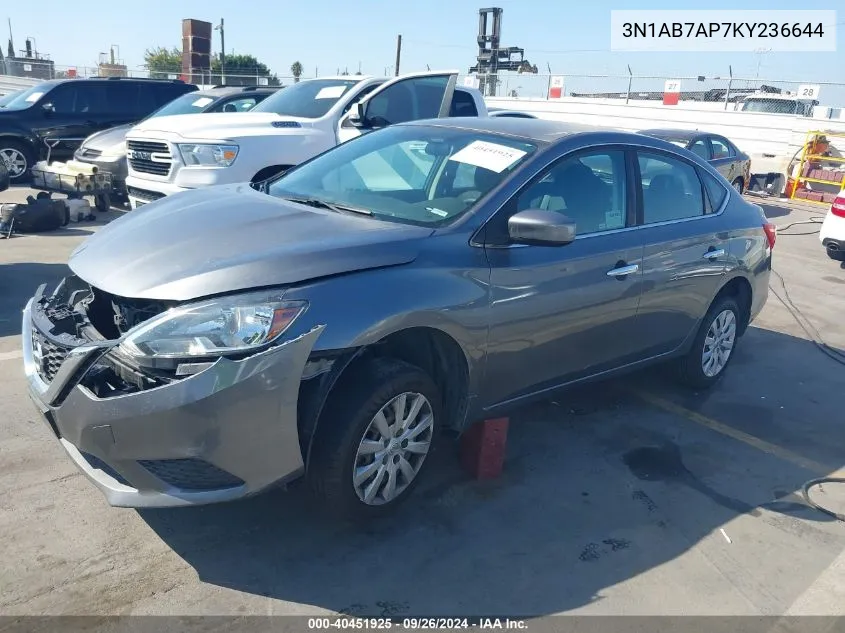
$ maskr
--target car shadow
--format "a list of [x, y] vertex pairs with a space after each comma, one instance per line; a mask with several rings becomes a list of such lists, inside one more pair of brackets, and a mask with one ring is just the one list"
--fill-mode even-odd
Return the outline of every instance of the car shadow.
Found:
[[[845, 537], [833, 535], [830, 518], [806, 505], [797, 491], [815, 473], [647, 402], [643, 394], [708, 417], [836, 468], [843, 461], [835, 445], [837, 411], [828, 397], [838, 375], [825, 366], [820, 353], [808, 341], [752, 327], [738, 348], [724, 381], [706, 394], [678, 390], [662, 367], [564, 392], [547, 401], [527, 407], [512, 415], [505, 472], [490, 483], [471, 480], [459, 467], [458, 442], [446, 439], [432, 456], [425, 482], [394, 514], [364, 526], [335, 522], [314, 509], [303, 484], [231, 504], [170, 510], [141, 510], [140, 517], [208, 584], [355, 615], [506, 615], [530, 617], [569, 611], [599, 601], [606, 590], [658, 568], [701, 545], [718, 553], [730, 540], [723, 526], [743, 543], [725, 555], [762, 576], [790, 567], [791, 573], [778, 590], [801, 593], [841, 550]], [[765, 535], [774, 539], [794, 537], [775, 558]], [[798, 377], [802, 378], [796, 401], [786, 407], [781, 404]], [[789, 558], [818, 545], [813, 560]], [[832, 554], [821, 548], [833, 540]]]
[[48, 263], [5, 263], [0, 265], [0, 337], [21, 334], [21, 313], [26, 303], [42, 283], [53, 285], [69, 274], [69, 269], [66, 264]]

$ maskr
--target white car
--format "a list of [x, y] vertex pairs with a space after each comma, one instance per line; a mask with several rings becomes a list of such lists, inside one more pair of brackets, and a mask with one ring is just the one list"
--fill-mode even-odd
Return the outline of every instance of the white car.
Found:
[[438, 117], [489, 116], [481, 93], [475, 88], [456, 85], [458, 71], [430, 71], [410, 74], [390, 79], [361, 76], [330, 77], [305, 80], [281, 90], [245, 113], [168, 116], [145, 120], [127, 133], [128, 176], [126, 180], [128, 196], [132, 208], [181, 191], [212, 185], [262, 182], [337, 145], [374, 129], [405, 121]]
[[829, 257], [838, 261], [845, 261], [845, 187], [843, 189], [833, 203], [824, 220], [821, 228], [819, 238]]

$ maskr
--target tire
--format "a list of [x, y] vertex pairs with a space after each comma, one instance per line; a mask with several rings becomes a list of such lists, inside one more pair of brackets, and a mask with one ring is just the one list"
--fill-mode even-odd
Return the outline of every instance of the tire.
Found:
[[[687, 386], [696, 389], [707, 389], [716, 384], [723, 376], [733, 357], [739, 338], [738, 332], [741, 316], [740, 307], [736, 299], [730, 296], [726, 296], [717, 299], [711, 306], [704, 318], [689, 352], [679, 362], [679, 372], [678, 376], [681, 382]], [[704, 355], [706, 342], [717, 318], [732, 319], [733, 327], [733, 334], [730, 347], [727, 354], [727, 359], [717, 367], [711, 367], [712, 374], [705, 371]], [[730, 317], [725, 317], [726, 313], [730, 313]]]
[[[341, 518], [351, 520], [367, 520], [391, 511], [407, 498], [424, 474], [442, 417], [442, 400], [439, 390], [430, 377], [421, 369], [403, 361], [387, 358], [378, 358], [367, 362], [351, 379], [331, 393], [317, 431], [308, 468], [308, 481], [321, 509]], [[407, 393], [421, 395], [428, 404], [423, 403], [418, 417], [410, 422], [409, 434], [425, 419], [427, 410], [431, 415], [430, 425], [415, 435], [415, 439], [429, 442], [426, 455], [416, 455], [402, 449], [398, 443], [371, 455], [358, 456], [359, 445], [366, 439], [372, 448], [376, 438], [382, 436], [376, 429], [375, 416], [387, 405]], [[355, 469], [362, 473], [369, 466], [373, 466], [367, 472], [372, 473], [357, 490], [353, 482]], [[392, 475], [398, 493], [388, 501], [383, 500]], [[368, 504], [360, 495], [375, 488], [375, 495]], [[403, 469], [406, 464], [415, 470], [415, 475], [409, 480]], [[386, 415], [388, 424], [393, 420], [390, 409]], [[409, 406], [413, 397], [406, 396]], [[381, 454], [380, 466], [376, 465]]]
[[30, 177], [30, 171], [35, 161], [35, 157], [30, 147], [20, 141], [0, 139], [0, 160], [6, 159], [10, 159], [14, 162], [9, 168], [9, 176], [11, 184], [20, 184], [28, 181]]
[[835, 261], [845, 262], [845, 251], [839, 250], [826, 249], [826, 252], [829, 258]]
[[95, 208], [100, 212], [107, 212], [111, 210], [111, 198], [109, 194], [99, 194], [94, 197], [95, 203]]
[[741, 195], [742, 194], [744, 189], [743, 184], [744, 184], [742, 178], [736, 178], [732, 183], [733, 188]]

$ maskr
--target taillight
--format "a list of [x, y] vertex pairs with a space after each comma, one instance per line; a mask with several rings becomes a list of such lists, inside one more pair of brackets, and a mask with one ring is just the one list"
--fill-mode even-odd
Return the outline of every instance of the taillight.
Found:
[[840, 194], [834, 201], [831, 207], [831, 212], [834, 216], [845, 218], [845, 195]]
[[763, 226], [768, 242], [770, 250], [774, 248], [777, 236], [777, 228], [775, 224], [769, 222], [765, 222]]

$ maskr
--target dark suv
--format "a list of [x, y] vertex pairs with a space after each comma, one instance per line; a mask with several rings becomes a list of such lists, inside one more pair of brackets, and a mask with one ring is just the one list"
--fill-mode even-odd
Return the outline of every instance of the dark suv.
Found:
[[158, 80], [115, 77], [56, 80], [46, 81], [23, 91], [0, 108], [0, 159], [7, 163], [12, 183], [24, 181], [35, 161], [46, 157], [48, 146], [52, 148], [51, 159], [69, 160], [83, 140], [97, 131], [137, 121], [184, 93], [196, 91], [198, 87], [176, 80]]
[[[278, 90], [278, 87], [218, 87], [192, 92], [178, 97], [147, 116], [146, 119], [164, 116], [204, 113], [227, 113], [246, 112]], [[125, 201], [125, 180], [128, 172], [126, 159], [125, 136], [137, 121], [98, 132], [85, 139], [74, 155], [75, 160], [97, 166], [100, 173], [110, 173], [117, 201]]]

